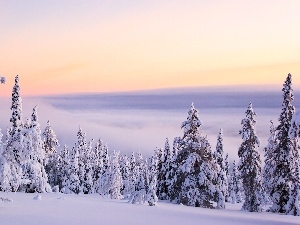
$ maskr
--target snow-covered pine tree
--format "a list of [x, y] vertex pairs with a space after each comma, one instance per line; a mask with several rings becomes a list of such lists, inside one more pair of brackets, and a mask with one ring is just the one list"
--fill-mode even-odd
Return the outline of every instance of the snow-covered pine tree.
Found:
[[69, 186], [65, 187], [65, 192], [68, 193], [72, 193], [79, 194], [81, 190], [80, 184], [79, 173], [78, 157], [79, 158], [77, 147], [77, 142], [70, 152], [70, 162], [68, 172], [69, 179], [67, 183], [68, 185]]
[[234, 159], [232, 166], [232, 167], [229, 184], [229, 190], [228, 188], [230, 202], [233, 204], [242, 202], [243, 200], [243, 192], [242, 183], [238, 173], [235, 160]]
[[157, 184], [157, 178], [158, 170], [157, 172], [158, 157], [155, 155], [153, 155], [150, 160], [149, 177], [149, 185], [146, 198], [150, 206], [154, 206], [157, 204], [158, 200], [158, 198], [156, 194]]
[[216, 181], [217, 166], [214, 160], [210, 145], [206, 136], [201, 135], [200, 127], [202, 123], [199, 118], [198, 111], [192, 104], [188, 114], [187, 120], [182, 123], [182, 128], [184, 128], [184, 134], [181, 142], [182, 148], [179, 152], [175, 162], [177, 167], [176, 174], [173, 178], [172, 183], [172, 187], [173, 191], [170, 196], [171, 201], [172, 201], [186, 205], [200, 207], [213, 208], [211, 203], [217, 190]]
[[121, 192], [122, 196], [126, 199], [129, 198], [132, 192], [130, 190], [131, 185], [130, 182], [130, 163], [129, 158], [125, 155], [121, 157], [120, 166], [122, 176], [123, 184], [123, 188], [122, 186]]
[[50, 124], [50, 122], [48, 119], [47, 125], [43, 133], [42, 132], [43, 140], [43, 145], [45, 153], [45, 157], [48, 158], [49, 158], [50, 155], [57, 152], [56, 149], [56, 147], [59, 147], [60, 145], [58, 141], [55, 133]]
[[157, 189], [157, 193], [156, 193], [158, 197], [160, 194], [160, 183], [162, 183], [164, 178], [162, 175], [161, 170], [162, 172], [162, 167], [164, 159], [164, 153], [163, 148], [157, 148], [157, 146], [155, 150], [154, 150], [156, 155], [158, 159], [158, 164], [157, 168], [158, 172], [157, 182], [158, 186]]
[[11, 186], [9, 182], [10, 182], [10, 169], [9, 165], [6, 160], [2, 155], [4, 147], [3, 144], [2, 140], [3, 135], [0, 128], [0, 190], [3, 191], [11, 191]]
[[256, 122], [255, 118], [256, 114], [253, 110], [251, 102], [246, 111], [246, 117], [241, 121], [242, 126], [242, 130], [239, 131], [242, 136], [243, 141], [238, 151], [238, 155], [240, 159], [239, 165], [238, 167], [243, 184], [243, 188], [245, 193], [245, 200], [242, 209], [252, 212], [258, 212], [262, 211], [263, 195], [262, 181], [261, 172], [261, 163], [260, 156], [259, 152], [257, 148], [260, 143], [259, 139], [256, 134], [256, 127], [255, 129]]
[[158, 176], [159, 177], [158, 192], [159, 196], [158, 194], [159, 199], [164, 200], [170, 199], [169, 198], [168, 187], [167, 183], [171, 183], [167, 180], [167, 175], [170, 171], [170, 166], [172, 159], [172, 152], [169, 144], [168, 137], [165, 142], [165, 145], [163, 153], [163, 158], [161, 166], [161, 171], [160, 169]]
[[292, 163], [294, 166], [293, 171], [291, 171], [291, 178], [289, 195], [289, 199], [285, 207], [286, 213], [287, 214], [289, 215], [300, 216], [300, 170], [299, 160], [295, 160], [295, 158]]
[[225, 168], [224, 166], [226, 177], [227, 177], [228, 187], [227, 195], [225, 196], [225, 200], [226, 202], [230, 202], [230, 199], [229, 194], [230, 196], [229, 187], [230, 180], [229, 163], [229, 157], [228, 153], [226, 153], [224, 161], [225, 165]]
[[106, 144], [105, 143], [102, 149], [102, 155], [101, 153], [102, 157], [103, 167], [103, 171], [106, 171], [110, 165], [110, 162], [108, 150], [108, 145]]
[[147, 160], [144, 160], [140, 150], [137, 156], [136, 160], [133, 152], [132, 155], [130, 162], [131, 166], [131, 179], [130, 177], [132, 187], [129, 189], [133, 189], [133, 191], [129, 199], [129, 203], [136, 204], [143, 204], [146, 202], [147, 198], [147, 193], [149, 193], [150, 189], [150, 178], [148, 164]]
[[28, 172], [24, 171], [25, 175], [30, 182], [26, 185], [25, 192], [37, 192], [41, 193], [46, 192], [51, 192], [51, 188], [48, 182], [48, 178], [44, 166], [45, 153], [43, 147], [43, 141], [42, 141], [40, 125], [39, 126], [37, 111], [37, 105], [33, 110], [31, 118], [30, 128], [26, 129], [27, 135], [24, 135], [24, 139], [29, 137], [29, 149], [26, 149], [30, 157], [25, 161], [26, 165], [29, 170]]
[[101, 157], [102, 151], [103, 142], [100, 137], [96, 143], [94, 149], [94, 154], [93, 152], [94, 158], [94, 167], [93, 172], [94, 170], [93, 176], [94, 185], [93, 183], [94, 189], [94, 190], [97, 194], [98, 192], [98, 183], [100, 176], [102, 173], [102, 169], [103, 165], [102, 160], [102, 155]]
[[70, 168], [70, 155], [69, 150], [67, 145], [64, 145], [64, 146], [59, 155], [58, 160], [58, 168], [59, 168], [58, 172], [59, 172], [57, 176], [58, 176], [59, 180], [59, 188], [61, 192], [67, 194], [72, 193], [70, 189], [69, 190], [70, 184], [70, 177], [71, 173]]
[[289, 131], [291, 127], [291, 122], [295, 109], [291, 102], [295, 99], [294, 98], [292, 86], [292, 77], [289, 73], [282, 88], [283, 96], [282, 111], [279, 118], [279, 124], [276, 130], [277, 132], [276, 139], [277, 143], [274, 149], [272, 160], [273, 161], [272, 168], [270, 171], [273, 181], [270, 188], [270, 196], [273, 203], [272, 208], [271, 206], [270, 211], [274, 212], [283, 213], [288, 213], [287, 208], [286, 208], [290, 198], [291, 186], [293, 182], [293, 171], [297, 168], [293, 168], [295, 164], [290, 162], [296, 161], [292, 158], [298, 154], [298, 150], [293, 143], [289, 135]]
[[6, 141], [3, 147], [3, 151], [2, 156], [0, 172], [1, 173], [0, 178], [0, 190], [5, 191], [17, 191], [22, 183], [22, 174], [21, 163], [24, 159], [21, 144], [21, 132], [23, 128], [22, 117], [22, 100], [20, 96], [19, 76], [17, 75], [15, 78], [15, 84], [12, 91], [12, 106], [11, 104], [12, 115], [10, 119], [12, 125], [7, 131], [6, 136]]
[[263, 186], [267, 196], [270, 196], [270, 193], [274, 182], [273, 177], [272, 171], [274, 167], [275, 162], [273, 160], [273, 156], [275, 148], [277, 144], [276, 135], [276, 130], [274, 126], [273, 122], [271, 119], [270, 134], [270, 135], [268, 139], [268, 145], [264, 148], [265, 154], [265, 159], [264, 161], [265, 163], [263, 171]]
[[170, 164], [169, 170], [167, 174], [166, 175], [166, 183], [168, 190], [168, 195], [170, 200], [170, 196], [174, 196], [175, 194], [173, 187], [173, 186], [176, 182], [177, 177], [175, 176], [178, 168], [176, 167], [178, 166], [176, 162], [178, 153], [181, 149], [181, 137], [175, 137], [173, 141], [173, 147], [172, 158]]
[[81, 180], [82, 186], [82, 190], [84, 194], [90, 194], [94, 193], [95, 188], [94, 185], [93, 175], [94, 173], [93, 168], [94, 170], [94, 164], [93, 166], [94, 161], [92, 145], [93, 140], [92, 140], [87, 144], [84, 160], [84, 178], [82, 182]]
[[138, 172], [137, 177], [135, 188], [135, 191], [132, 193], [130, 198], [129, 199], [129, 203], [136, 204], [144, 204], [146, 200], [146, 196], [145, 183], [144, 175], [142, 173]]
[[100, 165], [101, 171], [100, 176], [97, 183], [98, 183], [97, 188], [98, 191], [97, 192], [103, 196], [105, 196], [109, 194], [110, 182], [109, 184], [110, 174], [110, 159], [108, 153], [108, 148], [107, 144], [103, 145], [103, 146], [101, 150], [101, 154]]
[[289, 130], [289, 136], [291, 141], [289, 145], [293, 145], [290, 147], [292, 150], [291, 155], [289, 155], [289, 160], [291, 171], [290, 178], [291, 182], [289, 184], [290, 189], [289, 194], [289, 199], [285, 207], [286, 213], [287, 214], [296, 216], [300, 216], [300, 161], [300, 148], [298, 140], [298, 138], [300, 134], [300, 111], [298, 111], [292, 116], [291, 126]]
[[87, 162], [87, 151], [88, 145], [87, 147], [86, 133], [84, 132], [83, 131], [79, 125], [79, 129], [77, 133], [77, 141], [75, 144], [74, 148], [78, 155], [78, 178], [80, 183], [79, 188], [79, 193], [84, 193], [85, 185], [85, 178], [86, 174], [85, 165]]
[[215, 159], [218, 165], [217, 179], [217, 183], [219, 191], [220, 192], [217, 192], [215, 197], [216, 199], [217, 204], [217, 208], [221, 208], [219, 209], [225, 208], [225, 198], [228, 194], [228, 179], [226, 174], [226, 170], [224, 157], [223, 144], [223, 131], [221, 128], [217, 139], [217, 141], [216, 150], [214, 154]]
[[129, 185], [128, 189], [129, 189], [128, 191], [131, 196], [134, 193], [137, 180], [138, 172], [137, 166], [136, 163], [135, 154], [133, 151], [130, 159], [130, 170]]
[[119, 152], [114, 151], [112, 157], [111, 156], [111, 161], [110, 168], [111, 166], [110, 172], [110, 176], [109, 174], [110, 180], [110, 184], [109, 191], [111, 199], [122, 199], [123, 196], [121, 194], [121, 189], [123, 185], [122, 180], [122, 175], [121, 173], [119, 160], [120, 154]]
[[57, 149], [55, 148], [60, 146], [55, 133], [52, 128], [50, 124], [50, 121], [48, 119], [47, 125], [43, 133], [42, 132], [43, 140], [43, 146], [45, 153], [45, 158], [44, 162], [45, 170], [48, 176], [48, 180], [51, 187], [58, 185], [58, 179], [57, 174], [59, 173], [58, 168], [58, 155], [56, 150]]

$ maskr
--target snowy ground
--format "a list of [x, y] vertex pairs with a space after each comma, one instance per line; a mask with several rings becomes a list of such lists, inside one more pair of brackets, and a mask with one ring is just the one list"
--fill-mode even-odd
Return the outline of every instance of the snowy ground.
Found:
[[267, 225], [300, 224], [300, 218], [298, 217], [275, 214], [265, 212], [261, 213], [252, 213], [241, 211], [241, 204], [227, 204], [226, 210], [215, 210], [189, 207], [181, 205], [177, 205], [164, 202], [159, 202], [159, 206], [153, 207], [145, 205], [132, 205], [123, 200], [121, 201], [107, 199], [97, 195], [66, 195], [58, 193], [41, 194], [41, 200], [33, 200], [37, 194], [13, 193], [6, 193], [0, 192], [0, 197], [13, 199], [13, 202], [9, 203], [0, 202], [0, 225], [7, 225], [75, 225], [79, 224], [90, 225], [119, 225], [123, 224], [138, 225], [163, 225], [167, 224], [178, 225], [200, 224], [219, 225], [245, 225], [249, 224], [262, 225]]

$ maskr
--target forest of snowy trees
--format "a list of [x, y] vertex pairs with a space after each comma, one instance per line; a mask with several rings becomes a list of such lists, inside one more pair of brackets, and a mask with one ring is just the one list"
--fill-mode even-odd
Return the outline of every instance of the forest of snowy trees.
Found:
[[[41, 129], [38, 118], [38, 108], [34, 107], [30, 118], [23, 119], [22, 108], [22, 100], [20, 95], [19, 76], [16, 76], [12, 94], [10, 126], [6, 131], [5, 135], [0, 131], [0, 191], [7, 192], [25, 192], [29, 193], [58, 192], [69, 194], [91, 194], [96, 193], [114, 199], [126, 199], [133, 204], [142, 204], [146, 203], [154, 207], [159, 199], [189, 206], [224, 209], [227, 204], [243, 202], [242, 209], [251, 212], [261, 212], [264, 205], [271, 205], [269, 211], [276, 213], [281, 213], [300, 216], [300, 163], [298, 138], [300, 133], [300, 113], [295, 113], [295, 109], [292, 103], [294, 98], [292, 86], [292, 77], [289, 73], [282, 88], [283, 96], [282, 108], [277, 125], [271, 121], [270, 134], [267, 145], [264, 149], [264, 158], [260, 155], [258, 148], [260, 141], [256, 133], [256, 115], [251, 102], [245, 112], [245, 116], [241, 121], [241, 145], [237, 150], [240, 161], [229, 164], [229, 156], [223, 150], [223, 129], [217, 136], [217, 144], [214, 149], [201, 128], [202, 124], [198, 111], [192, 102], [186, 119], [181, 125], [183, 132], [182, 137], [174, 137], [172, 144], [167, 138], [164, 147], [155, 149], [151, 158], [144, 158], [141, 152], [132, 152], [131, 156], [124, 155], [117, 151], [109, 152], [108, 146], [100, 138], [96, 140], [87, 140], [86, 134], [80, 126], [77, 132], [77, 139], [73, 146], [60, 145], [49, 120], [45, 129]], [[2, 78], [1, 83], [6, 81]]]

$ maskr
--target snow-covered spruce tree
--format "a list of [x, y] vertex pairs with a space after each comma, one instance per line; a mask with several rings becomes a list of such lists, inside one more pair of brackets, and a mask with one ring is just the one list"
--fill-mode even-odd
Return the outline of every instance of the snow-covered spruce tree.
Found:
[[80, 187], [79, 171], [78, 159], [79, 157], [77, 147], [77, 142], [70, 152], [70, 162], [68, 170], [68, 177], [69, 179], [67, 183], [68, 186], [65, 186], [64, 189], [65, 193], [72, 193], [79, 194], [81, 190]]
[[273, 179], [270, 189], [270, 196], [273, 203], [272, 208], [271, 206], [270, 211], [274, 212], [283, 213], [288, 213], [286, 209], [290, 197], [291, 185], [293, 181], [293, 171], [295, 170], [294, 166], [293, 159], [297, 154], [298, 150], [293, 143], [289, 135], [289, 131], [291, 127], [291, 122], [295, 109], [291, 102], [295, 99], [294, 98], [292, 86], [292, 78], [290, 73], [288, 75], [282, 89], [283, 95], [282, 111], [279, 118], [279, 124], [276, 130], [277, 134], [276, 139], [277, 139], [277, 143], [274, 150], [272, 158], [273, 163], [273, 167], [270, 171]]
[[110, 173], [111, 175], [110, 166], [110, 159], [108, 153], [108, 146], [105, 144], [102, 149], [100, 164], [101, 162], [101, 173], [97, 183], [98, 183], [98, 187], [97, 188], [99, 194], [103, 196], [107, 196], [109, 194], [110, 186]]
[[148, 161], [147, 157], [144, 161], [143, 167], [142, 171], [144, 179], [145, 187], [146, 194], [148, 193], [150, 185], [150, 163], [152, 162], [148, 162]]
[[121, 190], [121, 192], [122, 196], [126, 199], [130, 197], [131, 193], [130, 188], [131, 187], [130, 180], [130, 163], [129, 158], [125, 155], [121, 157], [120, 166], [122, 177], [123, 182], [123, 186]]
[[136, 163], [135, 154], [133, 151], [130, 159], [130, 172], [129, 179], [128, 194], [131, 195], [134, 193], [136, 184], [137, 182], [138, 171]]
[[163, 148], [157, 148], [156, 146], [156, 149], [154, 151], [158, 159], [158, 164], [157, 168], [158, 172], [157, 182], [158, 186], [157, 189], [157, 193], [156, 193], [158, 197], [160, 194], [160, 186], [159, 184], [163, 182], [164, 177], [162, 175], [161, 170], [162, 172], [162, 167], [164, 159], [164, 152]]
[[232, 166], [231, 174], [230, 176], [229, 187], [228, 189], [230, 202], [233, 204], [242, 202], [243, 198], [243, 192], [242, 183], [238, 173], [235, 160], [234, 159]]
[[289, 156], [289, 160], [291, 171], [290, 178], [291, 182], [289, 184], [290, 189], [289, 194], [289, 199], [285, 207], [286, 213], [287, 214], [296, 216], [300, 216], [300, 166], [300, 155], [299, 157], [300, 152], [300, 148], [298, 140], [298, 138], [300, 134], [300, 111], [298, 111], [292, 116], [291, 126], [289, 130], [289, 135], [291, 142], [290, 141], [291, 149], [293, 150]]
[[221, 128], [217, 139], [217, 141], [216, 150], [214, 154], [214, 157], [218, 165], [217, 179], [217, 183], [219, 192], [217, 192], [215, 197], [216, 199], [217, 204], [217, 208], [225, 208], [225, 198], [228, 194], [228, 177], [227, 179], [225, 164], [223, 146], [223, 131]]
[[96, 143], [94, 150], [94, 154], [93, 152], [95, 158], [94, 161], [94, 173], [93, 177], [94, 183], [94, 188], [95, 192], [103, 195], [104, 187], [100, 185], [104, 185], [103, 181], [105, 180], [104, 177], [106, 172], [109, 168], [109, 161], [108, 148], [107, 144], [104, 144], [100, 137]]
[[145, 183], [144, 174], [139, 172], [138, 171], [137, 178], [135, 188], [135, 190], [131, 195], [129, 199], [129, 203], [136, 204], [144, 204], [146, 200], [146, 196]]
[[98, 193], [98, 189], [99, 185], [98, 186], [99, 179], [102, 173], [103, 165], [102, 158], [102, 154], [103, 142], [100, 137], [95, 144], [94, 153], [94, 167], [93, 172], [94, 170], [93, 177], [94, 185], [93, 183], [94, 188], [94, 192]]
[[3, 147], [3, 151], [1, 161], [1, 166], [0, 173], [1, 171], [0, 180], [0, 191], [17, 191], [22, 183], [22, 174], [21, 163], [24, 159], [21, 146], [21, 132], [23, 128], [22, 117], [22, 100], [20, 96], [19, 76], [17, 75], [15, 78], [15, 84], [12, 91], [12, 104], [10, 109], [12, 110], [12, 115], [10, 119], [12, 126], [7, 130], [5, 143]]
[[209, 143], [207, 137], [201, 135], [200, 129], [201, 123], [198, 113], [193, 104], [192, 104], [188, 114], [187, 120], [182, 123], [182, 127], [184, 130], [184, 134], [181, 142], [182, 144], [182, 148], [178, 154], [176, 161], [177, 167], [176, 174], [173, 179], [172, 186], [173, 191], [170, 197], [171, 201], [191, 206], [210, 208], [213, 208], [211, 201], [213, 201], [216, 192], [219, 191], [216, 184], [217, 178], [217, 166], [213, 157], [210, 144]]
[[240, 159], [239, 165], [238, 167], [243, 184], [243, 187], [245, 195], [245, 200], [242, 209], [252, 212], [258, 212], [262, 211], [263, 195], [260, 154], [257, 148], [260, 143], [259, 139], [256, 134], [256, 127], [255, 129], [256, 122], [255, 118], [256, 114], [253, 110], [251, 102], [246, 111], [246, 117], [241, 121], [242, 126], [242, 130], [239, 131], [242, 136], [243, 141], [238, 151], [238, 155]]
[[110, 172], [110, 176], [109, 174], [110, 180], [109, 178], [110, 182], [109, 192], [111, 199], [122, 199], [123, 196], [121, 194], [121, 189], [123, 185], [122, 180], [122, 176], [120, 168], [119, 160], [120, 154], [119, 152], [114, 151], [112, 157], [111, 156], [111, 161], [110, 168], [111, 166]]
[[55, 133], [52, 128], [50, 124], [49, 120], [45, 129], [43, 133], [42, 132], [43, 140], [43, 146], [45, 153], [45, 158], [44, 162], [45, 170], [48, 176], [48, 180], [51, 187], [57, 186], [59, 182], [57, 177], [58, 171], [58, 155], [56, 150], [57, 149], [55, 148], [60, 146]]
[[163, 154], [163, 158], [161, 168], [158, 175], [159, 178], [158, 191], [159, 196], [158, 194], [159, 199], [164, 200], [170, 199], [169, 198], [169, 196], [167, 183], [169, 183], [169, 181], [167, 179], [167, 175], [170, 171], [170, 166], [172, 159], [172, 152], [169, 144], [168, 137], [165, 142], [165, 145]]
[[27, 180], [26, 184], [22, 186], [23, 191], [28, 192], [40, 192], [38, 193], [47, 192], [51, 192], [51, 188], [48, 182], [48, 178], [44, 166], [45, 153], [43, 148], [43, 144], [40, 127], [38, 120], [37, 110], [37, 106], [34, 107], [30, 122], [30, 126], [26, 125], [23, 130], [22, 134], [23, 151], [26, 157], [23, 163], [21, 164], [23, 168], [23, 175]]
[[82, 186], [82, 192], [85, 194], [91, 194], [95, 192], [94, 182], [93, 178], [94, 170], [93, 172], [94, 166], [94, 159], [92, 145], [93, 140], [92, 140], [88, 142], [85, 154], [84, 161], [84, 178], [82, 182], [81, 180]]
[[228, 202], [230, 202], [231, 198], [230, 200], [229, 194], [230, 196], [229, 187], [230, 180], [229, 163], [229, 157], [228, 153], [226, 153], [224, 161], [225, 165], [224, 170], [225, 168], [225, 172], [227, 179], [228, 185], [228, 189], [227, 193], [225, 197], [225, 201]]
[[[132, 178], [136, 179], [135, 180], [134, 182], [135, 184], [134, 191], [131, 195], [129, 199], [129, 203], [136, 204], [143, 204], [147, 201], [147, 197], [148, 195], [151, 191], [150, 182], [151, 178], [150, 177], [150, 173], [147, 160], [143, 160], [142, 154], [139, 152], [137, 156], [137, 158], [135, 162], [135, 167], [133, 163], [132, 172]], [[131, 163], [134, 162], [134, 157], [132, 157]], [[155, 196], [153, 193], [151, 195]], [[152, 189], [153, 191], [153, 186]]]
[[56, 149], [56, 147], [59, 147], [60, 145], [58, 141], [55, 133], [50, 124], [50, 122], [48, 119], [47, 125], [43, 133], [42, 132], [43, 140], [43, 145], [45, 153], [45, 157], [48, 158], [49, 158], [50, 155], [57, 152]]
[[2, 140], [3, 135], [0, 128], [0, 190], [3, 191], [11, 191], [11, 186], [9, 182], [10, 182], [10, 169], [9, 165], [6, 160], [2, 155], [4, 147]]
[[79, 188], [79, 193], [84, 193], [85, 185], [85, 178], [86, 174], [85, 165], [87, 163], [87, 159], [88, 155], [87, 150], [88, 147], [86, 137], [86, 133], [84, 132], [83, 131], [79, 125], [79, 129], [77, 133], [77, 141], [75, 144], [74, 148], [78, 155], [78, 178], [80, 183]]
[[155, 155], [153, 155], [150, 160], [149, 177], [149, 185], [146, 198], [148, 203], [150, 206], [154, 206], [157, 204], [158, 200], [158, 198], [156, 194], [157, 184], [157, 176], [158, 172], [157, 169], [158, 161], [158, 157]]
[[277, 144], [276, 135], [276, 130], [274, 126], [273, 122], [271, 119], [270, 134], [270, 135], [268, 139], [268, 145], [264, 148], [265, 154], [265, 161], [264, 159], [265, 164], [263, 170], [263, 186], [267, 196], [270, 196], [270, 192], [271, 192], [274, 180], [272, 172], [275, 165], [275, 161], [273, 160], [273, 156], [275, 148]]
[[176, 172], [178, 168], [178, 166], [176, 162], [178, 153], [179, 152], [181, 151], [181, 138], [179, 137], [175, 137], [173, 141], [173, 150], [172, 157], [168, 173], [166, 175], [166, 183], [168, 190], [168, 195], [169, 199], [171, 199], [170, 196], [174, 196], [176, 195], [174, 191], [173, 186], [177, 181]]
[[[168, 196], [168, 200], [170, 200], [170, 196], [171, 196], [173, 192], [172, 187], [175, 180], [173, 179], [176, 173], [177, 167], [176, 161], [177, 155], [179, 148], [176, 147], [179, 147], [179, 142], [175, 144], [178, 145], [172, 148], [173, 150], [170, 155], [172, 156], [167, 160], [167, 167], [166, 180], [166, 184]], [[177, 139], [176, 137], [175, 139]]]
[[59, 159], [58, 168], [59, 168], [58, 172], [58, 176], [60, 179], [59, 184], [59, 188], [61, 192], [67, 194], [72, 193], [70, 189], [69, 190], [70, 184], [70, 178], [71, 174], [70, 165], [70, 153], [67, 145], [64, 145], [64, 146], [59, 155]]

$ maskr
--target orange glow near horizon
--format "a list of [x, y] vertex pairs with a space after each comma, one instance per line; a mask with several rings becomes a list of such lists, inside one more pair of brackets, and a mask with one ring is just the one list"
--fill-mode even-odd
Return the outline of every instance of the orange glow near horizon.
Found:
[[22, 95], [60, 94], [64, 93], [129, 91], [162, 88], [231, 85], [281, 85], [289, 72], [293, 75], [293, 85], [300, 88], [300, 32], [298, 28], [300, 24], [299, 1], [257, 1], [241, 2], [237, 1], [217, 2], [197, 1], [165, 3], [158, 1], [140, 1], [122, 2], [118, 5], [102, 2], [73, 3], [71, 9], [66, 0], [56, 4], [47, 0], [39, 3], [15, 3], [3, 3], [0, 9], [0, 19], [5, 23], [1, 29], [0, 44], [0, 75], [7, 77], [7, 84], [0, 86], [0, 96], [10, 96], [15, 74], [19, 74], [20, 78]]

